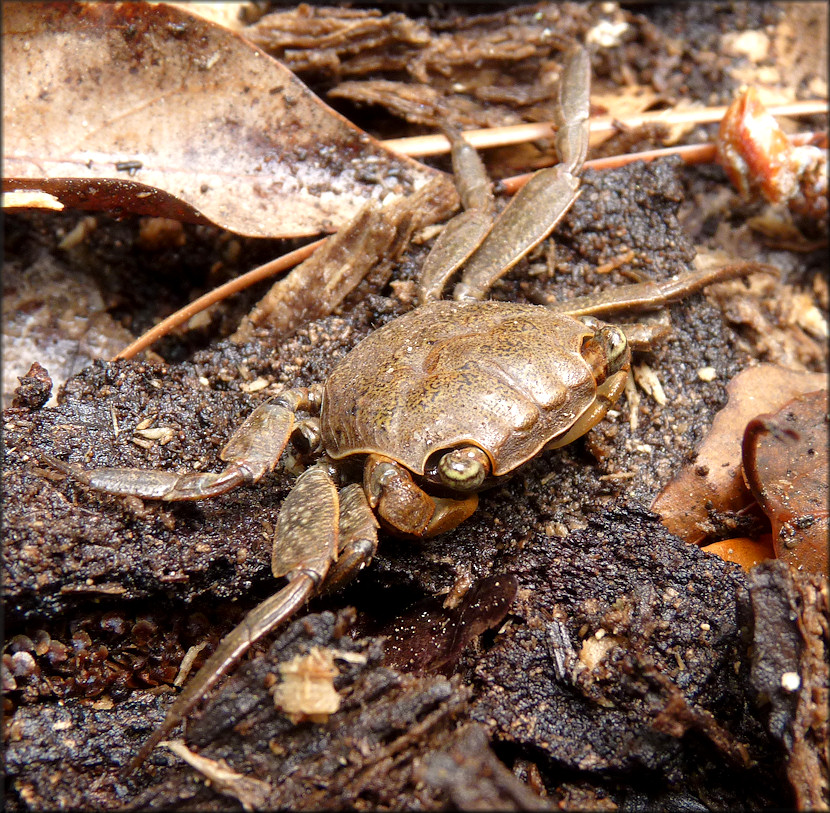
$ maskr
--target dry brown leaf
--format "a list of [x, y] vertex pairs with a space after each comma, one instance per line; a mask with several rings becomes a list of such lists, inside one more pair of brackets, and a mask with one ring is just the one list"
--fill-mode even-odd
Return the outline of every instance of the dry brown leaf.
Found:
[[[591, 91], [591, 106], [618, 120], [622, 120], [629, 116], [635, 116], [651, 110], [660, 97], [652, 88], [642, 85], [631, 85], [620, 89], [616, 88], [612, 91]], [[610, 130], [605, 132], [592, 135], [591, 146], [595, 147], [612, 136], [614, 131]]]
[[212, 0], [212, 2], [199, 2], [195, 0], [191, 0], [187, 2], [170, 2], [166, 5], [178, 7], [190, 14], [199, 16], [232, 30], [242, 30], [245, 26], [246, 13], [255, 13], [253, 2], [240, 2], [236, 0]]
[[463, 595], [455, 606], [451, 606], [452, 595], [443, 602], [439, 596], [426, 599], [381, 628], [378, 633], [386, 639], [384, 664], [404, 671], [423, 672], [451, 669], [467, 645], [485, 631], [499, 625], [509, 610], [517, 594], [518, 581], [511, 573], [479, 579]]
[[773, 414], [759, 415], [746, 426], [743, 442], [743, 464], [746, 480], [753, 496], [770, 519], [772, 526], [772, 538], [776, 556], [810, 572], [827, 577], [828, 571], [827, 541], [828, 537], [828, 514], [827, 501], [828, 467], [827, 432], [828, 393], [826, 389], [798, 396]]
[[245, 30], [245, 36], [264, 50], [281, 60], [295, 72], [313, 71], [335, 78], [344, 72], [349, 73], [355, 62], [365, 70], [370, 70], [373, 61], [375, 70], [382, 66], [388, 69], [391, 60], [399, 70], [404, 70], [418, 49], [430, 43], [430, 33], [426, 26], [398, 12], [383, 14], [377, 9], [353, 9], [340, 6], [319, 6], [302, 3], [295, 8], [271, 11]]
[[4, 192], [34, 189], [51, 194], [68, 207], [125, 211], [214, 224], [248, 236], [289, 237], [335, 230], [352, 217], [367, 200], [407, 195], [442, 174], [390, 152], [317, 99], [291, 72], [236, 33], [173, 7], [140, 3], [3, 4]]
[[729, 402], [715, 417], [710, 430], [698, 451], [695, 461], [683, 468], [660, 492], [651, 505], [651, 510], [660, 515], [664, 525], [672, 532], [691, 543], [700, 543], [707, 534], [706, 525], [710, 508], [720, 512], [737, 511], [751, 504], [753, 499], [743, 480], [741, 465], [741, 444], [746, 425], [760, 413], [777, 410], [798, 394], [814, 391], [827, 383], [825, 374], [798, 372], [771, 364], [762, 364], [739, 373], [728, 385]]
[[272, 336], [276, 338], [287, 337], [303, 324], [331, 313], [364, 278], [371, 275], [378, 289], [384, 285], [394, 263], [408, 244], [413, 231], [446, 218], [458, 204], [457, 194], [438, 183], [430, 183], [410, 197], [399, 199], [382, 208], [370, 202], [352, 220], [326, 241], [325, 245], [276, 283], [243, 321], [231, 340], [241, 343], [251, 339], [257, 327], [267, 325]]

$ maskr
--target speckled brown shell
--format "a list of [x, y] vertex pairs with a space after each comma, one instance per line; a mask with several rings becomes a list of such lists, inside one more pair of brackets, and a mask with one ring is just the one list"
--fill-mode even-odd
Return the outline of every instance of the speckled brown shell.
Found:
[[428, 458], [435, 452], [469, 442], [484, 449], [493, 460], [495, 477], [507, 473], [534, 456], [547, 442], [569, 429], [595, 398], [596, 384], [592, 371], [579, 352], [584, 338], [593, 332], [577, 319], [552, 313], [542, 307], [490, 301], [473, 303], [438, 301], [420, 307], [369, 335], [335, 367], [326, 382], [321, 413], [322, 440], [327, 451], [335, 460], [354, 454], [376, 452], [394, 459], [414, 472], [422, 475]]

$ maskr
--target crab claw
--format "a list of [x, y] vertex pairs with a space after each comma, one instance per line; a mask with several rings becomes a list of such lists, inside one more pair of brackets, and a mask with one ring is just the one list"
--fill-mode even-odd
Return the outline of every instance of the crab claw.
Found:
[[196, 500], [221, 495], [245, 483], [254, 483], [274, 469], [291, 435], [294, 424], [294, 411], [302, 395], [292, 398], [295, 391], [291, 391], [276, 401], [259, 405], [235, 432], [221, 452], [220, 458], [228, 464], [221, 472], [191, 472], [182, 474], [133, 468], [108, 468], [88, 469], [50, 457], [45, 458], [50, 465], [68, 474], [94, 489], [116, 495], [171, 501]]

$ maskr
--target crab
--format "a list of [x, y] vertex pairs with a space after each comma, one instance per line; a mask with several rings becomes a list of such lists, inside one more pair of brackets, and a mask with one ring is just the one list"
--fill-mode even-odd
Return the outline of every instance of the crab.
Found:
[[[665, 327], [605, 324], [592, 315], [632, 308], [655, 308], [692, 293], [713, 282], [758, 270], [757, 265], [740, 264], [711, 271], [695, 271], [664, 282], [642, 282], [552, 307], [481, 300], [493, 283], [551, 231], [577, 196], [579, 173], [587, 150], [589, 61], [581, 47], [570, 56], [561, 79], [561, 114], [556, 141], [561, 163], [536, 175], [497, 218], [482, 163], [462, 137], [452, 133], [454, 168], [466, 211], [447, 226], [427, 261], [420, 285], [421, 305], [366, 337], [334, 367], [322, 387], [292, 389], [257, 407], [221, 450], [225, 469], [214, 473], [186, 473], [106, 468], [89, 470], [53, 460], [53, 464], [92, 488], [112, 494], [168, 501], [197, 500], [217, 496], [243, 484], [257, 482], [275, 468], [290, 440], [318, 458], [297, 480], [280, 509], [273, 545], [273, 576], [288, 579], [284, 587], [252, 610], [225, 638], [172, 705], [166, 718], [127, 767], [133, 771], [258, 638], [292, 615], [316, 592], [341, 586], [370, 562], [377, 548], [379, 526], [404, 537], [426, 538], [455, 528], [476, 510], [479, 492], [504, 479], [541, 452], [571, 443], [601, 421], [625, 388], [633, 349], [647, 348], [666, 334]], [[464, 267], [452, 302], [439, 299], [453, 272]], [[549, 215], [540, 226], [538, 212], [544, 208]], [[317, 416], [298, 420], [300, 411]], [[350, 483], [354, 468], [362, 473]]]

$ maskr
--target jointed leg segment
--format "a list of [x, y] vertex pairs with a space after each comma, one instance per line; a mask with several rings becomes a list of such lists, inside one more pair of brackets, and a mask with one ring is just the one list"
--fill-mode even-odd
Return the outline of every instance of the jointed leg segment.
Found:
[[313, 576], [307, 573], [299, 573], [280, 591], [253, 609], [235, 629], [221, 640], [217, 648], [194, 677], [190, 680], [169, 710], [163, 723], [151, 735], [128, 765], [125, 774], [131, 773], [140, 767], [152, 751], [176, 725], [180, 723], [222, 676], [226, 674], [250, 647], [253, 643], [295, 612], [312, 596], [318, 584]]
[[[288, 577], [287, 585], [251, 611], [239, 625], [221, 640], [218, 648], [186, 686], [165, 719], [129, 765], [128, 772], [136, 769], [170, 730], [176, 726], [222, 676], [227, 673], [252, 644], [298, 610], [316, 592], [342, 549], [347, 560], [337, 571], [337, 582], [342, 583], [369, 560], [377, 547], [376, 524], [364, 496], [362, 504], [350, 489], [343, 489], [343, 505], [325, 465], [312, 466], [300, 476], [282, 506], [273, 543], [272, 570], [275, 577]], [[122, 468], [87, 469], [50, 459], [52, 464], [94, 488], [116, 494], [164, 500], [196, 500], [222, 494], [241, 484], [258, 481], [275, 467], [295, 427], [295, 412], [300, 409], [315, 409], [318, 401], [307, 389], [294, 389], [257, 408], [223, 447], [221, 458], [228, 464], [222, 472], [181, 474]]]
[[117, 495], [169, 501], [197, 500], [221, 495], [245, 483], [254, 483], [274, 469], [291, 435], [296, 410], [309, 407], [312, 402], [306, 389], [288, 390], [274, 401], [260, 405], [234, 433], [220, 453], [220, 459], [229, 464], [220, 472], [193, 472], [181, 474], [132, 468], [102, 468], [89, 470], [48, 456], [47, 463], [69, 474], [94, 489]]
[[217, 649], [187, 685], [168, 713], [163, 723], [148, 740], [128, 767], [128, 772], [137, 769], [157, 744], [186, 716], [213, 685], [232, 668], [253, 643], [292, 615], [316, 593], [325, 580], [333, 563], [338, 562], [333, 575], [334, 587], [342, 585], [370, 561], [377, 547], [377, 524], [360, 486], [348, 486], [338, 493], [324, 465], [314, 465], [301, 475], [282, 505], [273, 542], [272, 571], [276, 577], [286, 576], [289, 580], [286, 586], [252, 610], [237, 627], [223, 638]]
[[572, 298], [564, 302], [547, 304], [552, 311], [576, 317], [591, 315], [601, 315], [605, 316], [623, 311], [655, 309], [684, 298], [712, 284], [746, 276], [752, 273], [761, 272], [778, 275], [778, 270], [772, 266], [755, 262], [738, 262], [714, 268], [698, 269], [665, 280], [640, 282], [611, 289], [582, 297]]
[[424, 266], [419, 291], [421, 302], [439, 298], [446, 283], [455, 270], [464, 267], [462, 280], [456, 285], [453, 296], [457, 300], [481, 300], [492, 285], [551, 232], [575, 199], [579, 183], [578, 177], [588, 148], [590, 65], [587, 51], [576, 47], [566, 60], [560, 80], [556, 143], [560, 161], [558, 165], [539, 172], [522, 188], [494, 222], [492, 195], [484, 166], [473, 148], [458, 133], [447, 133], [452, 142], [453, 165], [462, 201], [467, 210], [447, 225], [435, 244]]

